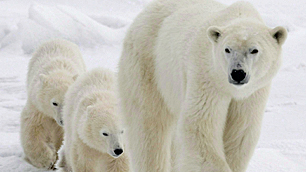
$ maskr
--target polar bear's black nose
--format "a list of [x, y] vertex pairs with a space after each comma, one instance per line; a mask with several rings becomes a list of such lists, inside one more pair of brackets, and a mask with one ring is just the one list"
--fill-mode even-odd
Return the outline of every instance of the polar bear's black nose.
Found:
[[234, 69], [233, 71], [232, 69], [231, 75], [232, 79], [237, 82], [239, 83], [245, 79], [246, 75], [246, 73], [242, 70], [241, 69], [239, 70]]
[[121, 155], [123, 152], [123, 150], [121, 149], [115, 149], [114, 152], [117, 156]]

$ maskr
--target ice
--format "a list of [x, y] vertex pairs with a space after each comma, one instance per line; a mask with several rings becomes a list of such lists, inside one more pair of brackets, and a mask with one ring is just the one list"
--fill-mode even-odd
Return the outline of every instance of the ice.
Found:
[[[279, 150], [262, 148], [258, 148], [255, 152], [255, 153], [250, 164], [248, 170], [249, 168], [248, 172], [269, 172], [273, 171], [278, 172], [301, 172], [306, 171], [306, 169], [305, 164], [301, 164], [296, 162], [296, 161], [289, 159], [282, 153]], [[301, 158], [305, 158], [305, 155], [304, 157]]]
[[[97, 45], [110, 45], [117, 44], [124, 38], [124, 32], [122, 29], [116, 30], [113, 29], [114, 27], [121, 28], [127, 25], [129, 20], [126, 21], [119, 18], [103, 17], [95, 18], [100, 21], [98, 22], [72, 7], [62, 5], [50, 6], [40, 5], [34, 2], [29, 9], [29, 17], [20, 21], [17, 25], [18, 29], [10, 35], [7, 36], [2, 42], [2, 47], [17, 41], [22, 41], [22, 48], [25, 53], [30, 53], [41, 43], [52, 38], [64, 38], [86, 47], [93, 47]], [[1, 26], [0, 29], [0, 38], [5, 36], [7, 34], [6, 30], [1, 31]], [[123, 30], [127, 30], [124, 27]]]
[[98, 16], [91, 16], [91, 18], [103, 25], [104, 25], [111, 28], [117, 29], [127, 26], [130, 22], [131, 24], [131, 20], [123, 19], [124, 18], [113, 16], [102, 15]]

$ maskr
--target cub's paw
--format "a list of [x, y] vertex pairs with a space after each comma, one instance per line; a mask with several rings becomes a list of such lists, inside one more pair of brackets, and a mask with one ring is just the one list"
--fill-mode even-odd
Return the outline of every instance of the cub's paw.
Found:
[[51, 150], [47, 150], [47, 151], [41, 153], [38, 157], [32, 158], [31, 159], [29, 158], [32, 165], [38, 168], [50, 170], [56, 170], [55, 165], [57, 158], [56, 152], [55, 152]]

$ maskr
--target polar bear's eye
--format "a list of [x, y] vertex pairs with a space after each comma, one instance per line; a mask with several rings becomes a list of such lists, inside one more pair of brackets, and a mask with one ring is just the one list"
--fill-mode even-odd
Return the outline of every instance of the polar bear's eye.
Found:
[[122, 130], [121, 133], [122, 135], [124, 132], [124, 130]]
[[254, 49], [249, 53], [253, 54], [257, 54], [258, 52], [258, 50], [256, 49]]
[[108, 136], [108, 134], [107, 133], [103, 133], [102, 132], [103, 136]]
[[58, 103], [54, 102], [53, 103], [52, 102], [53, 106], [58, 106]]
[[225, 48], [225, 52], [228, 53], [230, 53], [230, 50], [227, 48]]

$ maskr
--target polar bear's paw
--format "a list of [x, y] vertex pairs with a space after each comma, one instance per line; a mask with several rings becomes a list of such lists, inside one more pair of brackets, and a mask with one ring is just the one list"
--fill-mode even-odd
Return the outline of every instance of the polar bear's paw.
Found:
[[25, 158], [29, 160], [32, 165], [38, 168], [50, 170], [56, 170], [55, 165], [57, 159], [56, 152], [55, 152], [50, 149], [50, 150], [45, 151], [40, 153], [40, 155], [34, 158], [28, 158], [30, 157]]

